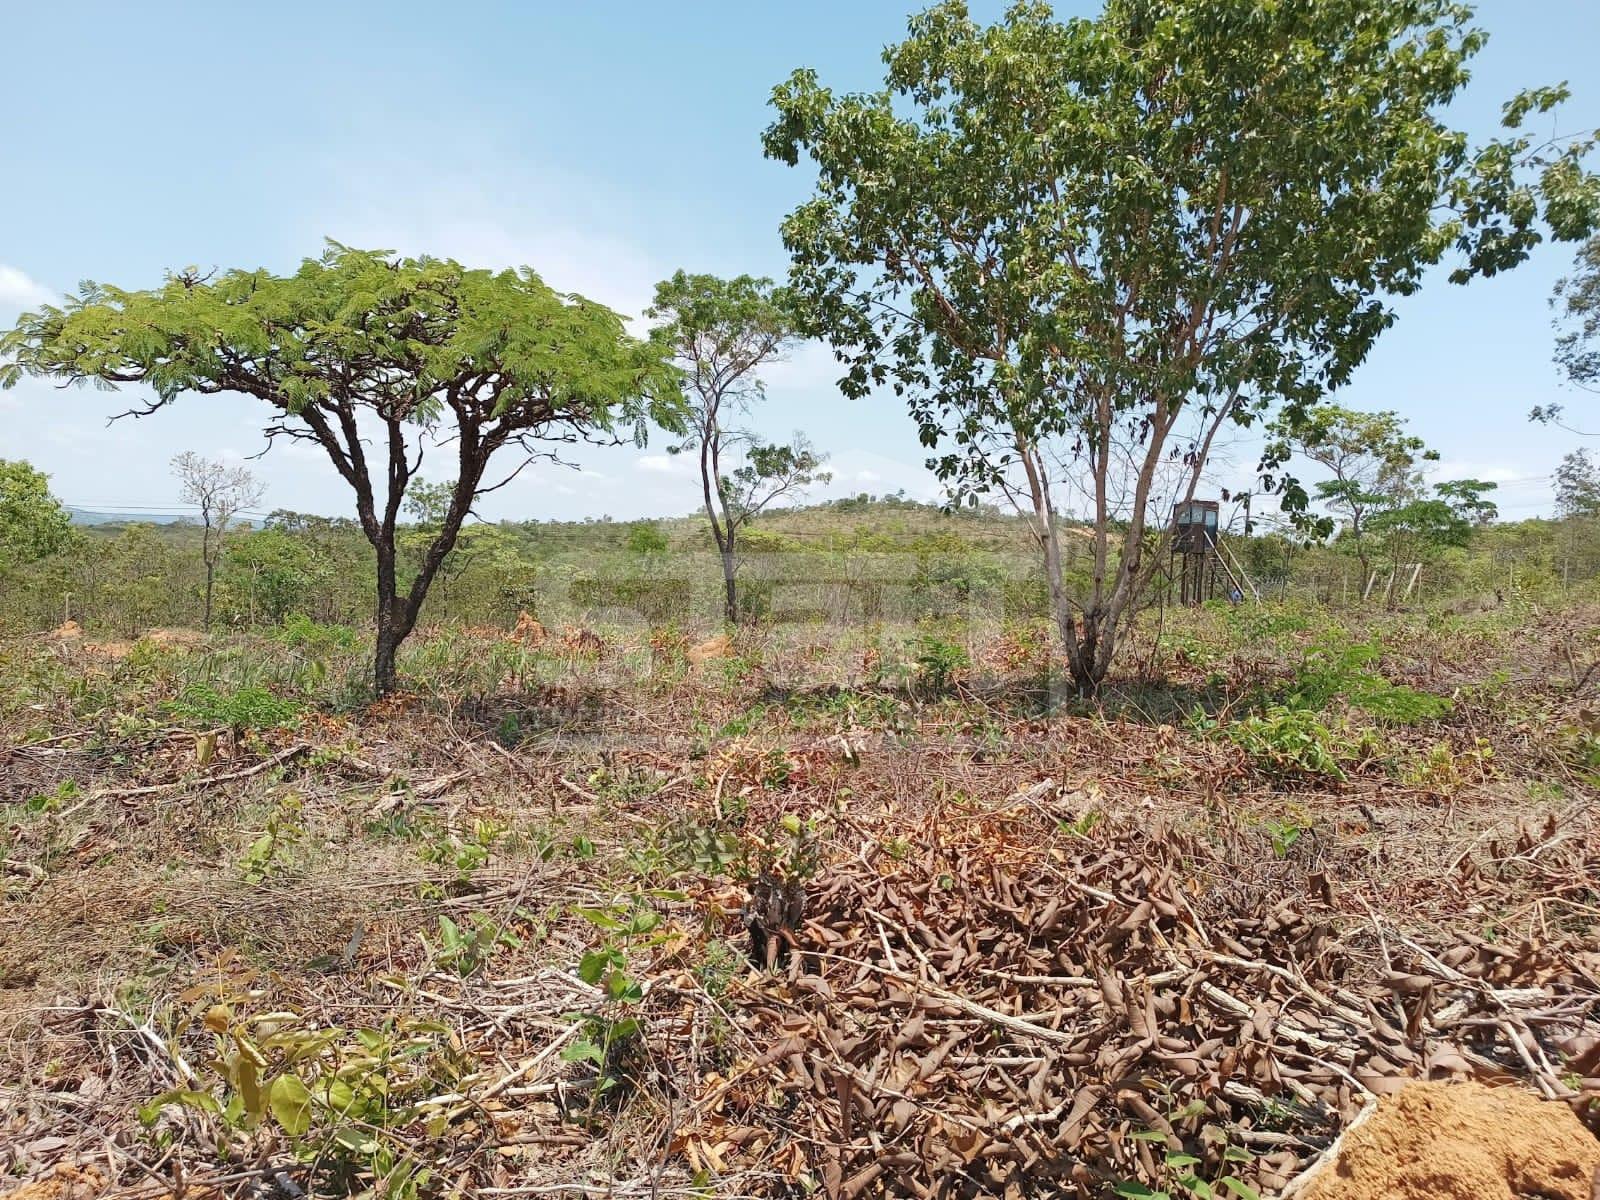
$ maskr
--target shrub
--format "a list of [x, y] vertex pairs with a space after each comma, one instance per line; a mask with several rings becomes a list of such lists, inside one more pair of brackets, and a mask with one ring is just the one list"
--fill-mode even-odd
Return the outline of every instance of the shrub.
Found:
[[1347, 778], [1340, 760], [1355, 748], [1340, 731], [1329, 726], [1314, 712], [1279, 705], [1270, 707], [1263, 714], [1252, 714], [1225, 727], [1225, 736], [1243, 749], [1257, 767], [1272, 775], [1286, 779], [1327, 779], [1342, 780]]
[[370, 1029], [323, 1028], [289, 1011], [246, 1017], [235, 1015], [233, 1002], [244, 997], [223, 995], [208, 1006], [197, 1024], [211, 1035], [214, 1051], [205, 1077], [152, 1098], [137, 1114], [146, 1127], [156, 1127], [169, 1104], [203, 1114], [217, 1124], [221, 1142], [250, 1145], [259, 1129], [274, 1127], [293, 1157], [314, 1166], [311, 1189], [319, 1194], [354, 1194], [369, 1184], [368, 1194], [408, 1200], [425, 1187], [431, 1171], [421, 1166], [414, 1152], [417, 1130], [437, 1128], [449, 1119], [439, 1101], [452, 1094], [471, 1066], [452, 1044], [452, 1031], [445, 1025], [403, 1017]]
[[292, 723], [301, 711], [301, 705], [295, 701], [276, 696], [262, 687], [248, 686], [224, 693], [208, 683], [190, 684], [169, 706], [171, 712], [176, 716], [209, 726], [226, 726], [233, 729], [269, 729]]
[[964, 646], [944, 639], [932, 633], [924, 633], [917, 640], [914, 657], [917, 683], [932, 693], [946, 692], [956, 673], [970, 666], [970, 657]]
[[359, 646], [361, 638], [355, 629], [345, 625], [319, 623], [302, 614], [290, 614], [273, 636], [287, 646], [313, 655], [328, 656], [338, 652], [352, 652]]
[[1393, 724], [1412, 724], [1440, 718], [1450, 713], [1453, 704], [1446, 698], [1395, 684], [1370, 667], [1382, 654], [1376, 642], [1346, 642], [1343, 631], [1333, 631], [1309, 650], [1286, 698], [1286, 706], [1320, 712], [1340, 696], [1352, 707]]

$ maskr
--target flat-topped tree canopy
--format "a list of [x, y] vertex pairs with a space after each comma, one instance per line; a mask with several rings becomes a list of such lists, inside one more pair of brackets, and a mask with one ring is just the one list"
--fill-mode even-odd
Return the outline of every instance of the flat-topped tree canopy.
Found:
[[[355, 493], [358, 519], [378, 558], [377, 685], [380, 693], [394, 686], [394, 651], [414, 625], [426, 592], [477, 498], [509, 482], [529, 463], [579, 439], [614, 442], [625, 432], [642, 444], [649, 419], [674, 429], [682, 422], [678, 376], [662, 349], [627, 333], [621, 315], [581, 296], [556, 292], [531, 270], [471, 270], [452, 260], [357, 249], [332, 243], [290, 275], [239, 269], [209, 276], [192, 269], [170, 274], [161, 287], [137, 292], [88, 282], [67, 302], [26, 314], [0, 341], [0, 386], [13, 386], [25, 373], [73, 383], [148, 384], [156, 398], [131, 411], [140, 416], [168, 405], [185, 392], [247, 394], [277, 410], [265, 432], [318, 444]], [[447, 510], [403, 596], [395, 579], [395, 530], [407, 489], [431, 447], [457, 460]], [[504, 470], [486, 483], [489, 460], [507, 446], [514, 452]]]

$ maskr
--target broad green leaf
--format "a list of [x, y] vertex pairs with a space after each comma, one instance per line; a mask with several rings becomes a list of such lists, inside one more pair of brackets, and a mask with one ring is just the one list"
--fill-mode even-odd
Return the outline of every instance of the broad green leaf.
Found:
[[305, 1084], [296, 1074], [284, 1073], [275, 1077], [269, 1086], [268, 1092], [269, 1106], [275, 1120], [284, 1131], [292, 1136], [297, 1136], [306, 1132], [310, 1125], [311, 1109], [311, 1096]]

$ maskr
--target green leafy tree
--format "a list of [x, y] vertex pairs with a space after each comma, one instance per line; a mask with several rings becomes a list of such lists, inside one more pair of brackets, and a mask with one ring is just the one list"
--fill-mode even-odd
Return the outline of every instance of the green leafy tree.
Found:
[[192, 581], [189, 572], [180, 570], [178, 552], [165, 541], [153, 524], [141, 522], [128, 525], [110, 541], [95, 548], [94, 563], [101, 582], [95, 590], [100, 593], [107, 613], [106, 621], [130, 638], [139, 636], [172, 613], [172, 597]]
[[265, 484], [245, 468], [206, 459], [192, 452], [185, 452], [171, 459], [172, 468], [180, 483], [180, 499], [198, 509], [202, 525], [202, 559], [205, 569], [203, 628], [209, 632], [212, 622], [216, 572], [222, 557], [226, 538], [237, 514], [258, 504], [265, 492]]
[[657, 523], [650, 521], [637, 521], [630, 526], [626, 538], [626, 545], [629, 552], [644, 557], [653, 557], [666, 554], [669, 548], [669, 540]]
[[293, 613], [305, 611], [310, 593], [325, 586], [332, 573], [330, 565], [317, 554], [312, 543], [279, 527], [268, 527], [242, 536], [228, 545], [222, 573], [225, 595], [234, 605], [235, 616], [253, 625], [261, 620], [278, 625]]
[[[688, 414], [687, 437], [671, 449], [673, 453], [698, 452], [704, 507], [718, 551], [724, 579], [725, 618], [731, 623], [738, 619], [737, 582], [739, 531], [764, 509], [780, 499], [831, 477], [822, 470], [823, 460], [798, 433], [789, 444], [765, 444], [735, 423], [765, 396], [760, 369], [782, 358], [795, 341], [795, 323], [787, 294], [767, 280], [744, 275], [730, 280], [680, 271], [658, 285], [648, 316], [657, 322], [650, 337], [681, 366]], [[742, 454], [744, 462], [730, 471], [724, 463]]]
[[1417, 565], [1434, 561], [1445, 549], [1466, 547], [1477, 530], [1497, 518], [1497, 506], [1486, 497], [1498, 487], [1494, 482], [1466, 479], [1435, 484], [1431, 496], [1418, 495], [1371, 515], [1369, 528], [1382, 541], [1391, 571], [1385, 592], [1387, 604], [1394, 605], [1407, 585], [1401, 574], [1406, 564]]
[[1554, 479], [1555, 487], [1556, 512], [1560, 517], [1600, 517], [1600, 464], [1589, 449], [1583, 448], [1569, 453], [1563, 458], [1556, 471]]
[[1269, 425], [1268, 457], [1283, 462], [1295, 453], [1332, 473], [1332, 478], [1315, 483], [1313, 494], [1334, 516], [1321, 518], [1307, 509], [1294, 509], [1289, 515], [1300, 531], [1322, 537], [1331, 532], [1334, 518], [1342, 522], [1338, 544], [1358, 557], [1363, 584], [1370, 575], [1372, 558], [1378, 547], [1369, 523], [1372, 514], [1394, 510], [1423, 492], [1420, 462], [1438, 460], [1438, 453], [1427, 449], [1422, 439], [1405, 431], [1405, 421], [1392, 411], [1367, 413], [1331, 404], [1320, 404], [1310, 409], [1286, 412]]
[[60, 550], [67, 544], [71, 532], [69, 515], [50, 492], [47, 477], [25, 461], [0, 460], [0, 569], [36, 561]]
[[[1586, 391], [1600, 392], [1600, 236], [1586, 242], [1579, 250], [1574, 272], [1557, 283], [1552, 300], [1557, 316], [1556, 363], [1570, 383]], [[1534, 408], [1530, 415], [1532, 420], [1562, 425], [1563, 406], [1554, 404]]]
[[[307, 441], [321, 448], [354, 494], [359, 524], [377, 559], [375, 686], [381, 695], [396, 687], [396, 652], [414, 626], [430, 586], [476, 500], [513, 479], [527, 464], [578, 438], [612, 441], [628, 425], [642, 441], [647, 418], [676, 425], [680, 403], [675, 374], [657, 346], [629, 337], [618, 314], [586, 299], [553, 291], [532, 271], [469, 270], [448, 259], [404, 258], [333, 244], [286, 277], [263, 270], [233, 270], [213, 278], [186, 269], [149, 292], [88, 283], [68, 304], [27, 314], [0, 342], [0, 384], [11, 386], [25, 373], [76, 382], [149, 384], [156, 397], [133, 411], [149, 414], [188, 392], [248, 394], [275, 410], [266, 435]], [[451, 463], [450, 503], [409, 584], [397, 578], [397, 527], [408, 487], [434, 447]], [[485, 473], [502, 450], [512, 461], [492, 483]]]
[[[1305, 408], [1345, 382], [1394, 318], [1388, 299], [1416, 291], [1430, 267], [1453, 254], [1455, 282], [1517, 266], [1546, 235], [1578, 241], [1595, 231], [1600, 185], [1582, 166], [1593, 139], [1545, 145], [1515, 130], [1566, 97], [1559, 87], [1525, 92], [1505, 107], [1506, 137], [1475, 148], [1440, 115], [1468, 80], [1467, 64], [1485, 42], [1466, 6], [1444, 0], [1196, 0], [1181, 4], [1110, 0], [1098, 18], [1056, 22], [1045, 3], [1018, 2], [992, 27], [976, 25], [958, 0], [948, 0], [911, 19], [908, 39], [886, 51], [883, 90], [838, 96], [805, 69], [775, 89], [765, 152], [792, 165], [807, 157], [816, 169], [815, 193], [782, 224], [807, 331], [829, 339], [845, 367], [849, 395], [888, 385], [908, 404], [935, 469], [958, 501], [997, 489], [1016, 496], [1041, 544], [1056, 622], [1079, 692], [1092, 693], [1104, 678], [1154, 555], [1143, 552], [1158, 467], [1177, 456], [1199, 472], [1220, 422], [1252, 423], [1276, 405]], [[1057, 494], [1074, 487], [1092, 524], [1094, 561], [1086, 589], [1070, 596], [1063, 580]]]

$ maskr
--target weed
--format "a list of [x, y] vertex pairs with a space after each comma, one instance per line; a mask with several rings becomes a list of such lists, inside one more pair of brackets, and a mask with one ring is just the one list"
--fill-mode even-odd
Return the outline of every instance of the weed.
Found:
[[425, 935], [419, 934], [426, 951], [436, 964], [464, 977], [477, 973], [499, 947], [520, 948], [521, 942], [515, 935], [486, 913], [473, 913], [464, 927], [445, 915], [439, 917], [438, 943], [434, 946]]
[[1062, 820], [1058, 823], [1058, 829], [1063, 833], [1069, 836], [1080, 839], [1087, 838], [1094, 828], [1099, 825], [1103, 817], [1103, 813], [1097, 809], [1089, 809], [1076, 818], [1070, 821]]
[[1382, 654], [1377, 642], [1350, 642], [1343, 630], [1334, 630], [1313, 646], [1300, 666], [1286, 700], [1287, 706], [1321, 712], [1340, 697], [1350, 706], [1386, 722], [1405, 725], [1438, 719], [1450, 713], [1452, 706], [1448, 699], [1393, 683], [1370, 667]]
[[464, 837], [448, 831], [420, 848], [417, 854], [422, 861], [452, 868], [457, 872], [457, 885], [466, 884], [477, 871], [486, 865], [495, 846], [507, 834], [507, 827], [490, 819], [475, 820], [470, 834]]
[[916, 671], [915, 680], [920, 688], [932, 694], [941, 694], [947, 691], [957, 675], [971, 665], [970, 655], [964, 646], [944, 639], [933, 633], [922, 633], [916, 642], [914, 657]]
[[[1208, 1179], [1201, 1174], [1206, 1162], [1201, 1156], [1181, 1150], [1167, 1150], [1160, 1161], [1155, 1187], [1132, 1180], [1115, 1183], [1112, 1194], [1132, 1200], [1174, 1200], [1175, 1196], [1193, 1197], [1197, 1200], [1215, 1200], [1220, 1196], [1231, 1196], [1239, 1200], [1260, 1200], [1259, 1194], [1235, 1173], [1238, 1166], [1252, 1162], [1255, 1156], [1244, 1148], [1229, 1144], [1226, 1131], [1215, 1125], [1208, 1124], [1201, 1131], [1202, 1140], [1213, 1145], [1221, 1144], [1220, 1162], [1212, 1178]], [[1168, 1131], [1140, 1130], [1129, 1135], [1132, 1139], [1157, 1145], [1165, 1144], [1170, 1135]], [[1197, 1101], [1172, 1115], [1173, 1122], [1199, 1115], [1206, 1111], [1204, 1103]]]
[[1478, 782], [1492, 775], [1494, 750], [1485, 738], [1475, 738], [1472, 747], [1458, 753], [1448, 741], [1435, 741], [1420, 760], [1405, 768], [1400, 775], [1403, 783], [1439, 794], [1448, 794], [1471, 782]]
[[1313, 830], [1312, 823], [1302, 809], [1266, 821], [1263, 826], [1269, 837], [1274, 857], [1281, 860], [1286, 858], [1305, 835]]
[[193, 1014], [201, 1028], [211, 1035], [214, 1054], [206, 1064], [212, 1083], [197, 1078], [186, 1087], [162, 1093], [141, 1107], [137, 1116], [158, 1140], [171, 1134], [158, 1128], [163, 1108], [174, 1104], [219, 1124], [224, 1145], [237, 1133], [248, 1139], [261, 1127], [274, 1125], [295, 1158], [327, 1174], [317, 1190], [350, 1195], [368, 1184], [367, 1194], [410, 1200], [426, 1188], [430, 1172], [416, 1160], [412, 1146], [418, 1129], [441, 1130], [446, 1120], [439, 1102], [467, 1072], [469, 1066], [453, 1046], [448, 1026], [402, 1017], [371, 1029], [320, 1028], [288, 1010], [249, 1017], [236, 1016], [234, 1002], [242, 997], [223, 995]]
[[236, 730], [262, 730], [291, 724], [301, 711], [301, 705], [294, 701], [276, 696], [262, 687], [249, 686], [230, 691], [220, 691], [210, 683], [196, 683], [187, 687], [169, 706], [174, 715], [205, 725], [226, 727]]
[[1325, 723], [1317, 713], [1303, 709], [1272, 705], [1264, 713], [1249, 715], [1227, 726], [1224, 735], [1241, 748], [1259, 769], [1277, 778], [1307, 780], [1343, 780], [1347, 777], [1341, 762], [1355, 747], [1340, 730]]
[[280, 798], [267, 820], [266, 827], [251, 843], [239, 861], [246, 883], [259, 884], [282, 866], [279, 856], [282, 851], [300, 841], [305, 831], [303, 820], [303, 804], [298, 794], [290, 793]]
[[644, 986], [628, 972], [630, 951], [659, 943], [660, 915], [636, 897], [604, 908], [578, 908], [575, 912], [600, 931], [600, 943], [582, 956], [577, 971], [580, 980], [599, 990], [596, 1007], [569, 1015], [578, 1025], [578, 1036], [561, 1051], [567, 1062], [590, 1062], [596, 1071], [591, 1107], [618, 1098], [621, 1089], [635, 1078], [643, 1052], [643, 1022], [637, 1011], [644, 998]]
[[338, 653], [350, 653], [355, 651], [361, 643], [361, 636], [354, 628], [344, 625], [319, 623], [302, 614], [290, 614], [275, 634], [277, 640], [289, 647], [318, 657], [328, 657]]
[[507, 712], [501, 718], [497, 725], [495, 733], [496, 740], [503, 746], [509, 749], [514, 749], [522, 742], [524, 734], [521, 721], [517, 713]]

